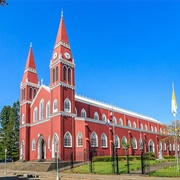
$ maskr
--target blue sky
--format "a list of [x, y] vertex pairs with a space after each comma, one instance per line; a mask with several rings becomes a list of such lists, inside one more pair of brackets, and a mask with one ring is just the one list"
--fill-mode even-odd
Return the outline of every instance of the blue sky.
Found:
[[0, 60], [1, 64], [0, 77], [1, 86], [0, 91], [0, 110], [5, 105], [12, 105], [13, 102], [19, 99], [20, 85], [24, 70], [29, 49], [30, 41], [33, 45], [33, 49], [39, 80], [43, 78], [46, 85], [49, 85], [49, 66], [60, 18], [61, 9], [63, 8], [66, 27], [72, 51], [76, 66], [75, 73], [76, 93], [124, 108], [128, 110], [153, 117], [164, 123], [170, 123], [173, 118], [171, 110], [172, 80], [175, 85], [175, 91], [177, 102], [180, 105], [180, 1], [156, 0], [68, 0], [16, 0], [18, 1], [8, 0], [9, 6], [0, 7]]

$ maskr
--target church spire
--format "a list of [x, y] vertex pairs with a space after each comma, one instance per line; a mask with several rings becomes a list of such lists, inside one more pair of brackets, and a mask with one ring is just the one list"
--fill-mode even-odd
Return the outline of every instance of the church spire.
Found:
[[22, 85], [23, 84], [28, 81], [29, 82], [33, 83], [38, 84], [38, 78], [37, 76], [35, 63], [34, 58], [32, 47], [32, 43], [30, 43], [30, 47], [26, 63], [26, 65], [22, 81]]
[[56, 43], [54, 44], [60, 43], [58, 42], [62, 41], [66, 43], [69, 44], [68, 37], [66, 31], [65, 22], [64, 24], [64, 20], [63, 9], [61, 12], [61, 17], [59, 26], [57, 35], [56, 39]]

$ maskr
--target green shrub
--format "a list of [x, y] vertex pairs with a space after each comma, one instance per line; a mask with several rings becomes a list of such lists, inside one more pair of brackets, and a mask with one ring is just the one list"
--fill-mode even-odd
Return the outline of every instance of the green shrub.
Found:
[[144, 155], [146, 155], [146, 159], [151, 160], [155, 160], [156, 158], [155, 154], [153, 152], [149, 152]]
[[[97, 156], [93, 157], [93, 162], [111, 162], [113, 160], [112, 156]], [[139, 160], [142, 158], [139, 156], [129, 156], [129, 160], [131, 161], [135, 160]], [[121, 161], [126, 161], [126, 156], [118, 156], [118, 160]]]

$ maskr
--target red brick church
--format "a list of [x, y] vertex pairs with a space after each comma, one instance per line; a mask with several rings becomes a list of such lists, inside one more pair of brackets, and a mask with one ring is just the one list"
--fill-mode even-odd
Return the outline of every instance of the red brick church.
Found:
[[61, 15], [59, 27], [52, 54], [52, 58], [50, 62], [50, 85], [46, 87], [43, 83], [39, 83], [35, 62], [33, 54], [32, 45], [30, 45], [29, 53], [27, 58], [26, 65], [20, 87], [20, 103], [21, 107], [20, 114], [20, 159], [28, 160], [50, 160], [55, 158], [56, 151], [58, 153], [60, 160], [64, 161], [69, 160], [70, 154], [72, 151], [73, 153], [74, 160], [78, 160], [79, 157], [87, 154], [87, 158], [90, 149], [92, 148], [100, 152], [104, 155], [112, 155], [114, 147], [117, 151], [118, 155], [124, 155], [125, 153], [122, 142], [131, 142], [132, 146], [128, 150], [130, 155], [139, 155], [143, 148], [144, 152], [153, 151], [157, 157], [160, 152], [162, 155], [171, 154], [175, 150], [173, 142], [161, 142], [160, 138], [165, 132], [164, 125], [156, 119], [133, 112], [106, 104], [101, 102], [77, 95], [75, 91], [76, 89], [74, 77], [75, 73], [75, 64], [71, 50], [65, 25], [63, 15]]

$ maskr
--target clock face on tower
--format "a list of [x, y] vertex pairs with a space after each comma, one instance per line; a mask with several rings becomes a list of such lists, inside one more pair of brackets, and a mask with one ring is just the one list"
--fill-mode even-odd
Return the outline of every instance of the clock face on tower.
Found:
[[57, 57], [57, 53], [56, 51], [53, 55], [53, 56], [54, 61]]
[[69, 60], [71, 57], [69, 53], [67, 52], [64, 53], [65, 58]]

